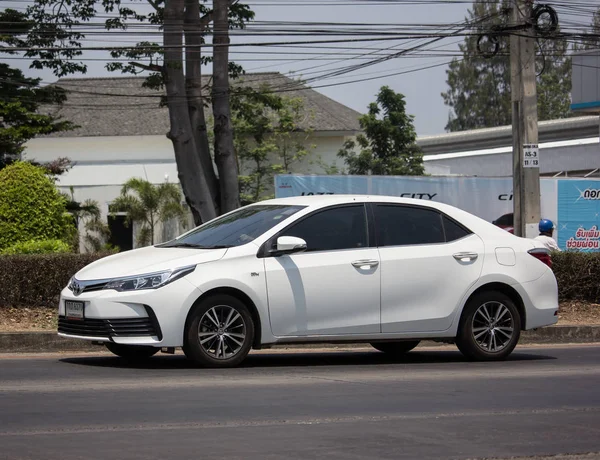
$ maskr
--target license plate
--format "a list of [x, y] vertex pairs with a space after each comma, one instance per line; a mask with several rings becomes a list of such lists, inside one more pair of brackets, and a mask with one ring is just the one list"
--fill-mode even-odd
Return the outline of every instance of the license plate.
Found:
[[65, 316], [69, 319], [77, 319], [84, 320], [84, 302], [70, 301], [65, 301]]

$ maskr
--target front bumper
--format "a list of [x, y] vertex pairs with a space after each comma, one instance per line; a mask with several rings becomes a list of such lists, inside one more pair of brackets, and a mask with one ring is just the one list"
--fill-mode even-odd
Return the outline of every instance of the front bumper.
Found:
[[[60, 336], [93, 341], [135, 345], [147, 345], [159, 347], [175, 347], [182, 346], [185, 321], [189, 311], [202, 292], [182, 277], [181, 279], [157, 289], [126, 292], [119, 292], [112, 290], [88, 291], [76, 297], [72, 291], [66, 288], [60, 294], [58, 332]], [[76, 301], [84, 303], [84, 320], [66, 319], [65, 314], [65, 301]]]
[[144, 337], [149, 336], [161, 341], [163, 337], [160, 325], [152, 308], [144, 304], [147, 316], [134, 317], [130, 318], [116, 318], [100, 319], [98, 318], [70, 319], [64, 316], [59, 316], [58, 321], [58, 331], [60, 335], [84, 337], [93, 337], [99, 341], [108, 341], [115, 338], [136, 337]]

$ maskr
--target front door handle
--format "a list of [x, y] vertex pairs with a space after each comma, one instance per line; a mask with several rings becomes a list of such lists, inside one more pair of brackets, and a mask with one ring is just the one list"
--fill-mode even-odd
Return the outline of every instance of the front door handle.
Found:
[[363, 260], [359, 260], [352, 262], [352, 265], [357, 268], [371, 268], [376, 267], [379, 265], [379, 261], [372, 259], [367, 259]]
[[477, 253], [469, 252], [459, 252], [461, 253], [457, 253], [453, 254], [453, 257], [457, 260], [458, 260], [462, 262], [467, 262], [474, 261], [478, 258], [478, 254]]

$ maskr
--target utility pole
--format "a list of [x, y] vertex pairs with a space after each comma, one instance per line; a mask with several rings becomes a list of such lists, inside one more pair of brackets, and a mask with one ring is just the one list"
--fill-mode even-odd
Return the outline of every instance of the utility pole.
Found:
[[510, 42], [513, 146], [513, 193], [514, 215], [514, 233], [518, 236], [533, 238], [538, 234], [537, 228], [540, 218], [540, 192], [537, 103], [535, 59], [535, 31], [532, 21], [533, 0], [512, 0], [512, 9], [511, 20], [514, 29], [510, 37]]

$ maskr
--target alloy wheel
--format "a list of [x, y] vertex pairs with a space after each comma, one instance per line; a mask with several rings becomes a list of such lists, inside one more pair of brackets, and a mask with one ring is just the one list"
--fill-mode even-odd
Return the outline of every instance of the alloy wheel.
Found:
[[498, 352], [505, 348], [511, 341], [514, 333], [514, 320], [511, 312], [502, 302], [486, 302], [479, 307], [473, 316], [472, 329], [473, 338], [479, 347], [483, 350], [492, 353]]
[[244, 344], [246, 336], [246, 325], [242, 316], [235, 308], [225, 305], [217, 305], [206, 311], [200, 320], [198, 328], [198, 337], [200, 345], [207, 354], [216, 359], [223, 360], [231, 358], [241, 350]]

